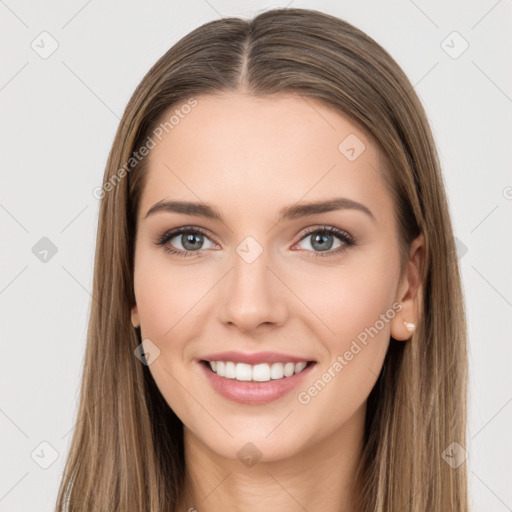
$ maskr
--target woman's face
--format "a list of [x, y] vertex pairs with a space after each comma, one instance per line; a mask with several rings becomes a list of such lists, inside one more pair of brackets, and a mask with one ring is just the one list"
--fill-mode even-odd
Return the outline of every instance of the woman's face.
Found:
[[[275, 460], [293, 455], [362, 424], [366, 401], [381, 369], [391, 335], [400, 340], [410, 337], [403, 321], [414, 322], [407, 297], [408, 278], [401, 278], [397, 232], [392, 198], [381, 177], [383, 160], [375, 144], [346, 118], [314, 100], [293, 95], [281, 95], [261, 99], [243, 93], [196, 97], [194, 108], [172, 107], [165, 120], [177, 109], [180, 113], [149, 154], [147, 177], [138, 211], [134, 281], [136, 304], [132, 311], [134, 321], [140, 324], [144, 348], [149, 353], [150, 371], [165, 400], [194, 437], [216, 454], [235, 459], [252, 443], [263, 460]], [[215, 375], [205, 362], [212, 358], [242, 365], [216, 363], [236, 379]], [[313, 362], [295, 376], [279, 376], [300, 369], [299, 362]], [[198, 206], [171, 207], [170, 202], [190, 203]], [[303, 205], [333, 202], [315, 210]], [[247, 367], [246, 355], [258, 357]], [[186, 233], [169, 233], [186, 226]], [[236, 354], [215, 355], [226, 350]]]

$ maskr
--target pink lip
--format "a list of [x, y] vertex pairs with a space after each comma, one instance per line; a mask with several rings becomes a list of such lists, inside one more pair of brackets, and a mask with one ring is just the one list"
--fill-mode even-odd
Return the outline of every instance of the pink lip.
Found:
[[[300, 384], [311, 371], [315, 364], [311, 364], [299, 373], [291, 376], [265, 382], [243, 381], [221, 377], [211, 370], [208, 363], [201, 362], [199, 365], [202, 369], [214, 390], [227, 399], [243, 404], [256, 405], [260, 405], [268, 403], [284, 396], [290, 392]], [[226, 360], [222, 358], [217, 360]]]
[[273, 363], [282, 362], [280, 363], [292, 362], [296, 363], [306, 361], [315, 361], [307, 357], [303, 358], [286, 354], [271, 352], [245, 353], [234, 351], [227, 351], [206, 355], [198, 360], [217, 361], [231, 361], [235, 363], [244, 363], [254, 365], [264, 363]]

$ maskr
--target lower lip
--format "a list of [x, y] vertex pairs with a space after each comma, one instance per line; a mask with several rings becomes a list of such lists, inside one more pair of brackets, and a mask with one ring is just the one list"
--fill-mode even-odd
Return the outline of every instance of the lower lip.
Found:
[[289, 377], [264, 382], [246, 381], [240, 381], [219, 376], [211, 370], [208, 363], [201, 362], [200, 365], [213, 388], [222, 396], [237, 403], [253, 405], [260, 405], [268, 403], [278, 399], [286, 395], [299, 385], [311, 371], [316, 363], [310, 364], [303, 370], [299, 373]]

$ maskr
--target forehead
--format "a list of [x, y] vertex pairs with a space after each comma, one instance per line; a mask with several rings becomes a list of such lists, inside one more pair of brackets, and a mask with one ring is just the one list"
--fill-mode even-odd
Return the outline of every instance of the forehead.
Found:
[[293, 94], [283, 94], [261, 97], [240, 93], [195, 96], [195, 106], [183, 110], [180, 103], [169, 109], [161, 120], [164, 124], [174, 113], [173, 120], [149, 154], [146, 181], [141, 201], [141, 216], [156, 202], [165, 199], [204, 201], [218, 205], [220, 209], [230, 207], [241, 208], [245, 211], [261, 212], [268, 208], [278, 209], [283, 204], [342, 196], [358, 201], [384, 207], [389, 206], [390, 199], [381, 176], [385, 162], [377, 145], [360, 129], [344, 115], [316, 100]]

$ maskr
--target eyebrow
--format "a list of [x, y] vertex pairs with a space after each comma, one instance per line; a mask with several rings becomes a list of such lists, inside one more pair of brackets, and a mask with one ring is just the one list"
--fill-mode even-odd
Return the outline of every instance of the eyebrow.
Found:
[[[347, 209], [356, 210], [364, 213], [375, 221], [375, 217], [368, 207], [356, 201], [346, 198], [335, 198], [327, 200], [309, 203], [297, 204], [285, 207], [279, 211], [278, 223], [285, 221], [324, 213], [338, 210]], [[144, 218], [146, 218], [158, 212], [167, 212], [183, 214], [202, 217], [217, 220], [224, 222], [221, 214], [216, 208], [206, 203], [199, 203], [184, 201], [162, 201], [155, 204], [149, 209]]]

